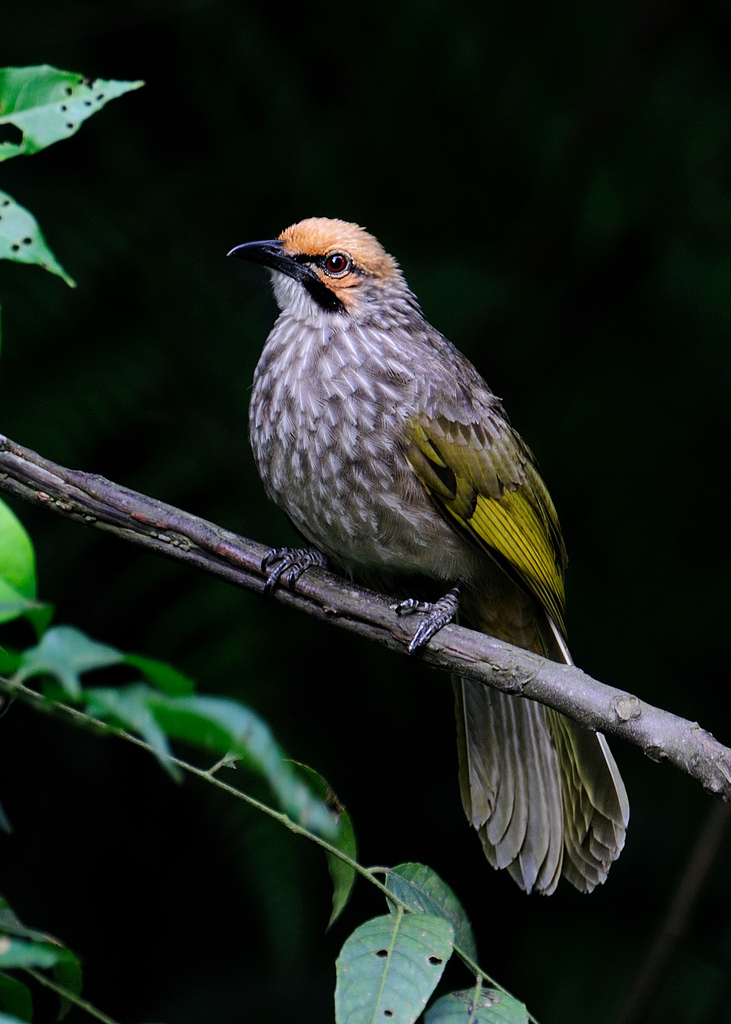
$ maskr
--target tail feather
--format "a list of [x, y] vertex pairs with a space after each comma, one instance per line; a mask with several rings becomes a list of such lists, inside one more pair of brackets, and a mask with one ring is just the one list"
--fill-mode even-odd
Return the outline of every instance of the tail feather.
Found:
[[570, 769], [564, 773], [564, 802], [567, 863], [564, 867], [564, 873], [580, 891], [589, 891], [605, 880], [610, 867], [623, 848], [629, 816], [629, 806], [626, 791], [614, 759], [603, 735], [587, 731], [563, 716], [550, 711], [552, 731], [562, 765]]
[[[587, 893], [605, 881], [610, 867], [623, 848], [629, 815], [627, 794], [615, 761], [604, 737], [533, 701], [507, 695], [481, 684], [455, 678], [460, 785], [463, 805], [469, 821], [478, 830], [486, 857], [493, 867], [505, 868], [522, 889], [547, 894], [554, 892], [561, 874], [579, 890]], [[541, 653], [572, 663], [565, 641], [554, 627], [553, 634], [542, 631]], [[516, 642], [509, 634], [503, 638]]]
[[561, 872], [563, 815], [557, 752], [552, 742], [543, 708], [535, 703], [511, 697], [482, 685], [455, 679], [460, 761], [460, 783], [465, 814], [479, 833], [487, 859], [494, 868], [505, 868], [525, 891], [553, 892]]

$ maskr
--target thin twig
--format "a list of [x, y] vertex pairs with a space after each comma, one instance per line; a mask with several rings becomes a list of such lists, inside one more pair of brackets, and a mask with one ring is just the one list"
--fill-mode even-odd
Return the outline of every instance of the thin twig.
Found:
[[692, 912], [707, 877], [720, 852], [731, 818], [731, 806], [727, 803], [715, 803], [709, 809], [703, 826], [646, 957], [616, 1024], [640, 1024], [644, 1020], [679, 941], [688, 928]]
[[[461, 626], [446, 625], [417, 656], [429, 664], [502, 691], [536, 700], [576, 720], [584, 727], [618, 736], [638, 746], [652, 760], [667, 760], [711, 791], [731, 800], [731, 751], [698, 725], [650, 705], [623, 690], [598, 682], [576, 667], [558, 664]], [[246, 590], [261, 594], [266, 579], [260, 564], [268, 548], [173, 507], [94, 475], [58, 466], [0, 434], [0, 490], [76, 521], [114, 534], [124, 540], [198, 569]], [[314, 567], [292, 588], [278, 587], [275, 599], [404, 654], [415, 625], [395, 614], [389, 599]]]
[[[338, 858], [375, 887], [402, 911], [413, 912], [413, 908], [376, 877], [378, 873], [389, 874], [391, 869], [377, 866], [365, 867], [327, 840], [294, 821], [287, 815], [258, 800], [245, 792], [224, 782], [213, 773], [227, 761], [225, 757], [208, 769], [203, 769], [170, 754], [169, 761], [186, 772], [212, 785], [275, 820], [295, 834], [306, 838], [320, 846], [325, 852]], [[120, 727], [112, 725], [79, 709], [59, 701], [51, 700], [21, 683], [0, 676], [0, 691], [17, 698], [37, 710], [55, 717], [72, 721], [75, 725], [119, 738], [156, 756], [156, 751], [148, 742]], [[106, 1024], [117, 1024], [92, 1006], [34, 971], [28, 971], [37, 979], [78, 1004]], [[455, 943], [453, 949], [471, 972], [507, 995], [512, 995], [485, 971]], [[536, 1019], [529, 1013], [530, 1020], [537, 1024]]]

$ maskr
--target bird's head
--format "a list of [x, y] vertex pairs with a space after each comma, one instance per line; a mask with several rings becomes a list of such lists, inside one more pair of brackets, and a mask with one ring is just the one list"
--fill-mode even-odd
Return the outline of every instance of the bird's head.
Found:
[[386, 252], [377, 239], [356, 224], [329, 218], [310, 218], [294, 224], [281, 233], [277, 239], [245, 243], [232, 249], [228, 254], [262, 264], [270, 269], [276, 298], [281, 309], [301, 319], [321, 318], [323, 313], [342, 314], [361, 320], [373, 315], [376, 309], [397, 305], [400, 298], [414, 308], [415, 301], [406, 284], [395, 259]]

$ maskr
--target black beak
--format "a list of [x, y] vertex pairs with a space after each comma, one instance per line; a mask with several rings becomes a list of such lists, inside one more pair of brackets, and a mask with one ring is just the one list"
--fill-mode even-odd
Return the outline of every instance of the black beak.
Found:
[[233, 247], [226, 256], [235, 256], [287, 274], [299, 280], [299, 275], [295, 272], [302, 269], [292, 258], [284, 254], [283, 245], [279, 239], [250, 242]]
[[266, 267], [284, 274], [302, 284], [311, 296], [323, 309], [333, 312], [342, 312], [344, 307], [340, 300], [312, 269], [307, 259], [293, 257], [286, 253], [282, 242], [278, 239], [250, 242], [236, 246], [228, 252], [226, 256], [235, 256]]

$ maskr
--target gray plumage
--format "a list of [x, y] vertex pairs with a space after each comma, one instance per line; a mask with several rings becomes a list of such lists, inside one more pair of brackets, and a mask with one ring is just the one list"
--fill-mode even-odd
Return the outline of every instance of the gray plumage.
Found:
[[[570, 661], [563, 622], [563, 573], [566, 559], [555, 510], [528, 448], [508, 423], [500, 403], [471, 364], [425, 320], [395, 261], [362, 228], [339, 221], [312, 219], [290, 227], [277, 240], [240, 246], [233, 253], [269, 265], [280, 313], [256, 368], [250, 408], [250, 442], [266, 492], [287, 514], [301, 534], [347, 574], [386, 586], [417, 576], [463, 586], [460, 618], [465, 624], [557, 660]], [[630, 809], [623, 784], [605, 739], [536, 704], [465, 681], [455, 680], [462, 801], [469, 821], [478, 830], [489, 863], [508, 872], [525, 890], [552, 893], [562, 872], [582, 892], [600, 883], [622, 848]]]

